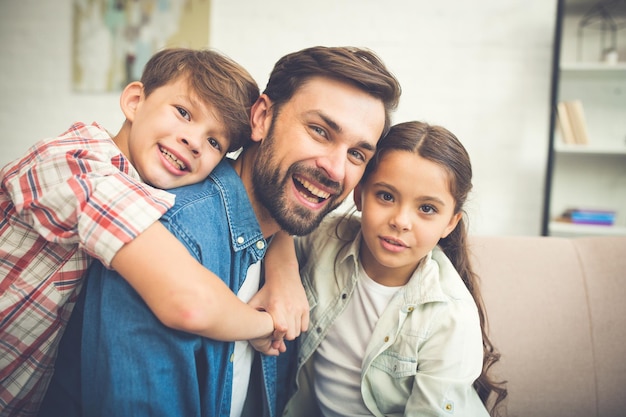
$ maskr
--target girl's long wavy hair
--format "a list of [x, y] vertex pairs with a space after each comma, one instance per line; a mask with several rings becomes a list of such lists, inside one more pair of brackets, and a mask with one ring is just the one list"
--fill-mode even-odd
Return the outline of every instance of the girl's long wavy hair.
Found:
[[472, 188], [472, 169], [468, 153], [456, 136], [443, 127], [430, 125], [422, 122], [414, 121], [397, 124], [392, 127], [387, 135], [379, 142], [375, 156], [369, 163], [361, 181], [365, 182], [371, 173], [375, 171], [382, 157], [389, 152], [398, 150], [414, 153], [441, 166], [448, 172], [450, 192], [455, 201], [455, 213], [462, 212], [465, 214], [453, 231], [445, 238], [440, 239], [438, 244], [455, 267], [472, 296], [478, 308], [483, 344], [483, 366], [481, 374], [474, 384], [477, 393], [492, 415], [499, 415], [498, 406], [507, 397], [506, 381], [495, 382], [489, 374], [490, 369], [501, 357], [490, 340], [487, 329], [487, 315], [478, 284], [479, 279], [472, 269], [467, 240], [466, 215], [463, 208], [468, 195]]

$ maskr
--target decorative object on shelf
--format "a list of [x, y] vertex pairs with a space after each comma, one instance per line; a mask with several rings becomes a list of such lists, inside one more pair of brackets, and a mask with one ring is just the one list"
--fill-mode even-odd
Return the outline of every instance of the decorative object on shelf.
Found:
[[619, 60], [617, 44], [617, 31], [626, 27], [626, 0], [600, 0], [589, 9], [583, 16], [578, 25], [578, 59], [580, 62], [583, 58], [583, 42], [586, 29], [591, 29], [600, 30], [600, 41], [599, 50], [596, 56], [600, 61], [615, 65]]
[[616, 212], [612, 210], [583, 209], [579, 208], [572, 208], [564, 211], [560, 217], [555, 220], [559, 221], [577, 224], [600, 225], [611, 226], [615, 223]]

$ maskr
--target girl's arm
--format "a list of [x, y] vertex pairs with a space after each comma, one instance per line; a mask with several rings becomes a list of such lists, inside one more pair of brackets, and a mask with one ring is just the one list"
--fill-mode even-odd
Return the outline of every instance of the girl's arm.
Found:
[[309, 304], [299, 275], [299, 266], [292, 237], [286, 233], [281, 231], [273, 236], [264, 260], [264, 266], [265, 284], [254, 297], [250, 300], [249, 304], [258, 308], [264, 309], [272, 314], [276, 328], [285, 332], [284, 336], [288, 340], [292, 340], [308, 329], [309, 321]]
[[[158, 220], [132, 241], [123, 246], [114, 257], [111, 263], [112, 268], [122, 275], [140, 295], [160, 321], [166, 326], [217, 340], [231, 341], [264, 338], [271, 338], [274, 331], [274, 323], [270, 314], [259, 310], [241, 301], [220, 278], [200, 264], [174, 236]], [[278, 354], [278, 349], [269, 347], [265, 354]]]

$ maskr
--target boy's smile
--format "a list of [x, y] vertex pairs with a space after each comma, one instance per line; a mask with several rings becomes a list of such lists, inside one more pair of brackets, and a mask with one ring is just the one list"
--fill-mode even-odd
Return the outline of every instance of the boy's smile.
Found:
[[141, 83], [132, 83], [122, 95], [122, 107], [126, 104], [125, 115], [130, 124], [126, 134], [116, 136], [116, 142], [137, 170], [144, 181], [158, 188], [168, 189], [198, 182], [204, 180], [225, 155], [230, 143], [224, 122], [216, 117], [212, 106], [197, 99], [189, 87], [186, 77], [181, 77], [155, 90], [146, 98], [144, 94]]

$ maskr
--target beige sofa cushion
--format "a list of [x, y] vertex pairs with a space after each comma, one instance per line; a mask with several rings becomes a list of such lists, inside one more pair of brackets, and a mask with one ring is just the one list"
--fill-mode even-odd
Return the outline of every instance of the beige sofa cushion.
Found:
[[583, 274], [573, 241], [562, 238], [513, 237], [472, 237], [471, 249], [475, 257], [474, 268], [481, 278], [482, 293], [486, 305], [493, 342], [502, 354], [501, 360], [494, 368], [494, 374], [509, 381], [508, 417], [533, 417], [587, 417], [596, 415], [596, 397], [594, 376], [594, 365], [589, 312]]

